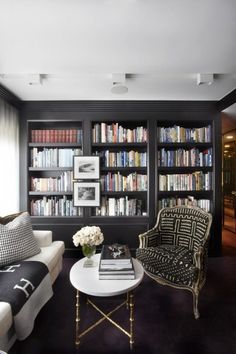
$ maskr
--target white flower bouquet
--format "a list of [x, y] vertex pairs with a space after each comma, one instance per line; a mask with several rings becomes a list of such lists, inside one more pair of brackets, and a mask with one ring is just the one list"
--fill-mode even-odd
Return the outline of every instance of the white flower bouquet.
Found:
[[92, 246], [96, 246], [102, 243], [104, 239], [103, 233], [101, 231], [100, 227], [96, 226], [86, 226], [82, 228], [73, 235], [73, 242], [76, 247], [80, 246], [79, 245], [83, 246], [85, 245]]

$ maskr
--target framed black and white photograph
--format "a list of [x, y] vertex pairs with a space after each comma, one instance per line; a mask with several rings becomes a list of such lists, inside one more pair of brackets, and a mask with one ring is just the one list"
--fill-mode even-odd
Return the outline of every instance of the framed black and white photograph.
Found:
[[73, 187], [73, 194], [74, 206], [82, 207], [83, 206], [87, 206], [89, 207], [94, 206], [99, 206], [100, 204], [100, 182], [74, 182]]
[[74, 175], [74, 179], [99, 179], [100, 177], [100, 161], [99, 156], [74, 156], [74, 169], [73, 167]]

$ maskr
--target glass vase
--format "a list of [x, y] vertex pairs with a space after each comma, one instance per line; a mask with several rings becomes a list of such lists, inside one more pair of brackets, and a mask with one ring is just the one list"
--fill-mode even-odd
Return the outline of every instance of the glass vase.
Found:
[[82, 247], [82, 251], [85, 258], [86, 258], [84, 262], [84, 267], [92, 267], [93, 265], [93, 261], [92, 257], [96, 252], [96, 246], [92, 246], [87, 244], [88, 245], [83, 245]]

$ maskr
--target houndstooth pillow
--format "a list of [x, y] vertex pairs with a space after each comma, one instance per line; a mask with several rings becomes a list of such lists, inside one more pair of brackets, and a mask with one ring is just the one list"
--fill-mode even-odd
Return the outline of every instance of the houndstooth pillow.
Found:
[[41, 251], [33, 232], [30, 217], [28, 213], [24, 212], [17, 217], [12, 221], [5, 225], [0, 224], [0, 266], [8, 265], [16, 261], [22, 260], [37, 254]]

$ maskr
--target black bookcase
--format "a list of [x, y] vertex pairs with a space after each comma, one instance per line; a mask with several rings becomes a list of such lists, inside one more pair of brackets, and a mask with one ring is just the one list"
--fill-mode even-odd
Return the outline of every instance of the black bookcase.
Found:
[[[72, 166], [42, 167], [32, 167], [32, 152], [35, 148], [36, 152], [54, 149], [61, 150], [72, 149], [80, 149], [80, 153], [86, 155], [99, 155], [101, 171], [101, 200], [109, 205], [110, 198], [110, 209], [90, 207], [82, 207], [77, 214], [69, 215], [32, 215], [32, 222], [35, 229], [52, 229], [54, 239], [60, 239], [64, 241], [66, 246], [66, 255], [71, 256], [76, 255], [78, 249], [72, 244], [72, 235], [81, 227], [87, 225], [97, 225], [101, 227], [105, 237], [105, 243], [119, 242], [128, 244], [133, 252], [139, 243], [137, 235], [150, 228], [155, 224], [157, 212], [161, 206], [160, 202], [169, 198], [189, 198], [208, 200], [210, 211], [213, 215], [213, 222], [211, 234], [210, 255], [221, 255], [221, 199], [220, 168], [221, 164], [220, 127], [219, 116], [214, 102], [185, 102], [121, 101], [117, 102], [87, 101], [58, 102], [50, 101], [48, 102], [23, 102], [20, 114], [21, 118], [20, 140], [21, 180], [20, 184], [21, 194], [21, 209], [31, 212], [34, 200], [47, 199], [57, 200], [63, 197], [69, 204], [73, 197], [72, 191], [44, 191], [32, 190], [32, 180], [42, 182], [41, 178], [55, 178], [60, 179], [64, 172], [72, 172]], [[194, 174], [196, 172], [210, 175], [210, 187], [193, 190], [160, 190], [160, 175]], [[210, 126], [210, 141], [160, 142], [159, 127], [169, 128], [174, 126], [178, 126], [188, 129], [196, 129]], [[191, 165], [177, 166], [166, 166], [160, 163], [160, 151], [174, 151], [178, 149], [184, 153], [193, 149], [195, 153], [205, 154], [210, 151], [211, 163], [200, 166]], [[94, 139], [94, 128], [98, 132], [101, 126], [107, 127], [108, 135], [112, 136], [112, 129], [123, 128], [131, 134], [136, 129], [145, 130], [146, 140], [141, 142], [139, 139], [119, 141], [114, 138], [101, 141]], [[37, 141], [32, 141], [32, 130], [55, 130], [70, 131], [75, 129], [80, 131], [80, 141], [73, 142], [65, 141], [56, 141], [45, 138], [43, 142]], [[127, 163], [115, 165], [106, 162], [105, 157], [116, 157], [126, 160], [132, 150], [137, 157], [147, 158], [145, 163]], [[119, 207], [119, 202], [126, 203], [131, 199], [136, 200], [138, 205], [135, 211], [133, 206], [130, 213]], [[207, 160], [205, 156], [201, 155], [201, 159]], [[111, 185], [106, 186], [109, 180]], [[122, 183], [127, 183], [124, 188]], [[133, 178], [134, 182], [129, 181]], [[137, 188], [137, 179], [139, 184]]]
[[158, 190], [157, 194], [158, 204], [158, 208], [179, 205], [194, 205], [204, 209], [206, 212], [212, 212], [213, 208], [213, 186], [214, 182], [213, 165], [214, 156], [213, 139], [213, 122], [200, 119], [196, 121], [157, 121], [157, 178]]

